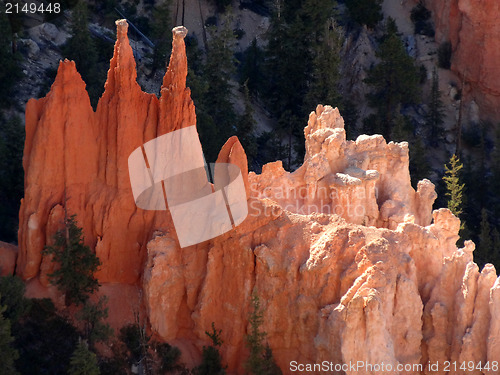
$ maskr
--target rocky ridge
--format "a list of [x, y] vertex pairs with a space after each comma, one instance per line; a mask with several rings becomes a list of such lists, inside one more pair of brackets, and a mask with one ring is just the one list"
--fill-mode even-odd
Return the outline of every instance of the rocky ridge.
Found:
[[[95, 113], [92, 109], [84, 85], [72, 62], [62, 61], [50, 93], [43, 99], [30, 101], [26, 108], [25, 193], [20, 213], [19, 250], [16, 273], [47, 286], [46, 274], [52, 264], [40, 254], [67, 214], [76, 214], [87, 241], [104, 263], [98, 275], [105, 291], [125, 298], [110, 298], [110, 318], [121, 313], [128, 288], [134, 283], [142, 290], [134, 298], [142, 300], [152, 331], [160, 338], [180, 347], [187, 365], [196, 365], [212, 322], [222, 330], [222, 354], [230, 373], [242, 373], [247, 350], [245, 344], [251, 293], [258, 293], [264, 308], [264, 330], [275, 357], [284, 373], [290, 373], [290, 360], [302, 363], [365, 361], [372, 364], [422, 364], [423, 370], [413, 368], [400, 374], [445, 374], [443, 365], [437, 373], [425, 368], [428, 362], [451, 360], [483, 362], [499, 360], [500, 322], [500, 285], [493, 267], [488, 264], [481, 272], [473, 261], [474, 244], [467, 241], [463, 249], [456, 248], [460, 221], [445, 209], [431, 211], [435, 195], [433, 184], [424, 179], [415, 191], [410, 184], [407, 143], [387, 143], [380, 135], [358, 137], [357, 141], [346, 141], [343, 121], [337, 109], [321, 105], [311, 114], [305, 134], [307, 152], [303, 166], [291, 174], [283, 170], [280, 161], [266, 165], [261, 175], [249, 173], [247, 184], [249, 216], [238, 228], [207, 242], [180, 249], [169, 214], [136, 209], [127, 171], [127, 157], [136, 148], [155, 137], [196, 123], [194, 106], [185, 83], [187, 67], [182, 28], [174, 29], [174, 48], [160, 97], [143, 93], [135, 81], [135, 64], [124, 21], [117, 21], [117, 40], [105, 90]], [[236, 138], [231, 138], [221, 150], [219, 161], [237, 164], [246, 175], [246, 155]], [[363, 370], [356, 374], [381, 373]]]
[[471, 96], [477, 103], [481, 111], [481, 116], [494, 120], [500, 119], [499, 103], [500, 99], [500, 68], [497, 62], [500, 57], [499, 39], [500, 35], [500, 26], [498, 22], [498, 16], [500, 12], [500, 3], [493, 1], [456, 0], [447, 0], [431, 1], [427, 0], [423, 3], [431, 10], [436, 29], [436, 40], [441, 43], [447, 41], [451, 43], [453, 52], [451, 62], [451, 69], [464, 79], [467, 84], [463, 93]]

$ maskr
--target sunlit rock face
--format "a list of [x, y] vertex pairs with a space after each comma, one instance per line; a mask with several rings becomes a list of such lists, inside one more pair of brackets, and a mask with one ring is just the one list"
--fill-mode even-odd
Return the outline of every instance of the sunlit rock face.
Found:
[[[181, 250], [168, 212], [143, 211], [135, 206], [127, 169], [127, 159], [131, 152], [153, 138], [196, 123], [194, 107], [185, 84], [187, 67], [182, 28], [174, 30], [174, 47], [160, 98], [142, 92], [137, 84], [133, 56], [126, 34], [127, 24], [119, 20], [117, 40], [105, 92], [94, 114], [84, 84], [71, 61], [62, 62], [50, 93], [43, 99], [29, 101], [26, 114], [25, 195], [20, 212], [19, 253], [16, 272], [26, 279], [34, 278], [41, 293], [52, 264], [40, 254], [67, 214], [76, 214], [87, 241], [104, 263], [98, 275], [104, 286], [101, 292], [110, 294], [109, 311], [113, 322], [125, 322], [124, 310], [133, 300], [142, 305], [154, 336], [180, 347], [187, 365], [196, 366], [213, 321], [222, 332], [222, 355], [230, 373], [244, 373], [243, 364], [248, 353], [245, 344], [252, 292], [259, 294], [264, 313], [263, 328], [276, 359], [285, 374], [293, 373], [290, 362], [315, 364], [326, 361], [333, 366], [361, 361], [370, 364], [411, 365], [400, 374], [444, 374], [444, 365], [436, 372], [426, 368], [429, 361], [494, 361], [500, 358], [500, 284], [491, 265], [480, 271], [472, 259], [474, 244], [468, 241], [462, 250], [455, 247], [461, 222], [446, 209], [432, 211], [435, 187], [427, 180], [420, 181], [416, 191], [411, 187], [408, 169], [408, 143], [388, 143], [379, 135], [361, 136], [356, 140], [346, 140], [343, 120], [336, 108], [318, 105], [305, 128], [306, 155], [303, 165], [293, 173], [286, 172], [279, 161], [265, 165], [261, 174], [247, 173], [246, 154], [235, 136], [227, 140], [217, 161], [238, 165], [245, 177], [249, 215], [239, 227], [213, 239]], [[346, 367], [345, 374], [380, 374], [380, 371]]]
[[[148, 242], [154, 229], [168, 229], [171, 220], [165, 212], [137, 210], [131, 191], [127, 160], [133, 150], [159, 135], [196, 124], [195, 109], [186, 85], [187, 65], [184, 42], [185, 28], [174, 31], [173, 52], [169, 67], [164, 79], [160, 98], [143, 92], [136, 81], [135, 59], [127, 37], [127, 22], [117, 21], [117, 38], [104, 92], [95, 113], [92, 109], [85, 86], [72, 61], [61, 61], [56, 78], [48, 95], [43, 99], [29, 101], [26, 110], [26, 139], [24, 155], [25, 193], [20, 212], [18, 273], [26, 280], [37, 276], [43, 268], [51, 268], [41, 256], [42, 249], [51, 239], [64, 214], [77, 216], [78, 224], [83, 227], [86, 243], [95, 249], [103, 264], [98, 275], [102, 282], [135, 283], [141, 275]], [[42, 275], [42, 279], [46, 285], [46, 278]]]
[[450, 41], [453, 49], [452, 64], [452, 70], [465, 79], [470, 86], [465, 88], [466, 94], [471, 94], [481, 110], [481, 117], [496, 120], [500, 120], [500, 66], [498, 62], [500, 58], [500, 25], [498, 18], [500, 11], [500, 3], [496, 1], [452, 0], [424, 0], [425, 6], [431, 10], [436, 30], [436, 39], [439, 43]]

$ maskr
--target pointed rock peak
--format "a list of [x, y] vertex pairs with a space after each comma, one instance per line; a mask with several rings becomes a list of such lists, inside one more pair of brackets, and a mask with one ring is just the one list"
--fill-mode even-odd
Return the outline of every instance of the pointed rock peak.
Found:
[[86, 85], [76, 68], [75, 62], [66, 59], [60, 61], [59, 64], [56, 77], [51, 87], [50, 92], [68, 92], [85, 91], [85, 87]]
[[131, 88], [133, 86], [138, 86], [136, 79], [137, 75], [136, 70], [136, 65], [132, 49], [130, 45], [127, 33], [128, 33], [128, 22], [124, 19], [116, 20], [117, 32], [117, 39], [114, 48], [114, 53], [112, 58], [110, 61], [110, 67], [105, 85], [105, 92], [112, 92], [115, 90], [115, 86], [119, 86], [127, 88]]
[[179, 38], [184, 39], [187, 35], [188, 31], [186, 27], [182, 26], [177, 26], [172, 29], [172, 31], [174, 39]]
[[164, 77], [162, 87], [162, 91], [165, 89], [169, 90], [173, 87], [180, 89], [184, 89], [186, 87], [187, 67], [187, 59], [184, 39], [189, 31], [183, 26], [178, 26], [172, 29], [173, 38], [172, 51], [167, 71]]
[[128, 24], [126, 20], [124, 19], [119, 19], [121, 20], [117, 20], [115, 23], [117, 27], [117, 40], [120, 41], [124, 39], [128, 39], [127, 32], [128, 34]]

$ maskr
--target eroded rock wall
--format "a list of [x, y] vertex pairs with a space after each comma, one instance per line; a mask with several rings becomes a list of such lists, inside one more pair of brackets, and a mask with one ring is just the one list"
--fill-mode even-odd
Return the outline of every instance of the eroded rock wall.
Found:
[[[303, 165], [293, 173], [286, 172], [279, 161], [265, 165], [261, 175], [250, 173], [246, 182], [249, 216], [239, 227], [212, 240], [181, 249], [168, 212], [143, 211], [135, 206], [128, 175], [127, 158], [133, 150], [152, 138], [195, 123], [194, 107], [185, 84], [187, 68], [182, 28], [174, 32], [174, 48], [160, 98], [142, 92], [136, 82], [134, 62], [123, 21], [118, 21], [118, 39], [104, 94], [94, 114], [84, 84], [71, 61], [62, 62], [51, 92], [43, 99], [29, 101], [26, 114], [25, 195], [20, 212], [19, 253], [16, 272], [25, 278], [36, 280], [41, 294], [51, 263], [40, 254], [67, 214], [77, 214], [87, 242], [104, 262], [99, 274], [104, 293], [111, 293], [110, 312], [114, 320], [122, 322], [124, 299], [142, 298], [152, 332], [158, 337], [180, 347], [189, 366], [196, 365], [213, 321], [222, 331], [222, 354], [230, 373], [243, 373], [251, 294], [259, 294], [264, 310], [264, 326], [268, 341], [284, 374], [291, 373], [289, 362], [342, 364], [352, 362], [423, 365], [400, 374], [433, 373], [425, 368], [428, 361], [458, 360], [489, 361], [499, 360], [500, 324], [500, 284], [491, 265], [480, 271], [473, 261], [474, 244], [468, 241], [462, 250], [456, 247], [460, 222], [446, 208], [432, 212], [434, 187], [427, 179], [420, 182], [416, 191], [411, 187], [408, 169], [408, 143], [387, 143], [380, 135], [361, 136], [355, 141], [346, 140], [342, 117], [336, 109], [321, 105], [311, 114], [305, 133], [307, 155]], [[235, 163], [246, 174], [246, 155], [235, 136], [223, 146], [217, 161]], [[137, 284], [141, 290], [120, 288], [118, 283]], [[361, 369], [347, 370], [347, 374], [379, 373]]]
[[436, 28], [436, 40], [440, 43], [447, 41], [451, 41], [453, 52], [452, 61], [452, 70], [460, 76], [465, 78], [465, 82], [471, 86], [466, 88], [465, 93], [471, 95], [481, 110], [481, 116], [494, 120], [500, 120], [500, 66], [498, 62], [500, 58], [500, 24], [498, 20], [500, 13], [500, 3], [493, 0], [480, 1], [470, 0], [425, 0], [425, 4], [432, 12]]

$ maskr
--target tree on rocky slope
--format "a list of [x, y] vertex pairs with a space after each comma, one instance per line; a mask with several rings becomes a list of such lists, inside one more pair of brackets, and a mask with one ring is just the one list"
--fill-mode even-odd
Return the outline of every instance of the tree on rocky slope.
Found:
[[199, 366], [195, 367], [192, 371], [194, 375], [222, 375], [226, 374], [225, 368], [222, 363], [222, 358], [219, 350], [223, 342], [220, 337], [222, 330], [216, 330], [213, 321], [212, 324], [212, 332], [206, 331], [206, 335], [210, 338], [211, 342], [211, 346], [203, 346], [202, 355], [202, 362]]
[[79, 1], [72, 11], [71, 24], [70, 22], [71, 36], [64, 48], [64, 56], [75, 61], [77, 69], [86, 83], [92, 105], [95, 107], [98, 99], [104, 88], [99, 87], [99, 70], [97, 66], [98, 58], [96, 47], [88, 28], [88, 14], [87, 3], [83, 1]]
[[380, 61], [374, 68], [368, 71], [367, 78], [363, 81], [372, 87], [372, 92], [366, 96], [370, 106], [375, 109], [376, 113], [365, 120], [365, 126], [372, 126], [375, 131], [380, 131], [383, 136], [388, 140], [393, 134], [393, 130], [397, 128], [401, 116], [400, 111], [402, 106], [412, 104], [416, 102], [419, 96], [419, 75], [412, 58], [407, 54], [404, 46], [400, 38], [397, 34], [397, 29], [394, 20], [389, 19], [386, 26], [387, 31], [375, 55]]
[[353, 20], [361, 25], [365, 25], [370, 28], [373, 28], [383, 19], [382, 8], [381, 9], [382, 0], [346, 0], [345, 3]]
[[214, 26], [208, 28], [210, 39], [205, 52], [206, 60], [203, 56], [203, 51], [199, 49], [195, 39], [186, 39], [188, 59], [194, 62], [190, 67], [188, 74], [188, 84], [192, 91], [192, 98], [196, 104], [197, 126], [206, 160], [210, 162], [216, 160], [219, 150], [229, 137], [235, 134], [236, 130], [237, 115], [232, 102], [232, 89], [231, 78], [235, 72], [235, 62], [232, 49], [236, 39], [231, 27], [232, 19], [228, 16], [222, 21], [222, 25], [218, 29]]
[[11, 323], [9, 319], [5, 318], [3, 314], [7, 308], [7, 306], [0, 306], [0, 361], [2, 370], [2, 374], [9, 375], [14, 375], [18, 374], [18, 373], [15, 367], [15, 361], [19, 358], [19, 354], [17, 350], [12, 347], [12, 343], [14, 340], [11, 333]]
[[79, 305], [83, 304], [88, 300], [89, 295], [99, 289], [99, 283], [94, 274], [101, 263], [99, 259], [91, 249], [84, 244], [82, 229], [77, 225], [76, 214], [66, 219], [64, 229], [57, 232], [54, 236], [54, 245], [44, 247], [43, 254], [52, 256], [52, 262], [56, 263], [58, 267], [55, 271], [48, 275], [52, 284], [56, 285], [59, 289], [65, 293], [65, 302], [67, 306], [73, 304]]
[[[286, 167], [290, 168], [292, 163], [291, 156], [294, 148], [298, 159], [304, 155], [303, 128], [309, 113], [314, 110], [317, 103], [310, 107], [313, 100], [331, 100], [336, 101], [336, 83], [332, 83], [336, 78], [338, 66], [335, 61], [335, 55], [338, 39], [337, 28], [331, 28], [329, 23], [334, 15], [335, 2], [323, 0], [288, 1], [276, 0], [274, 9], [267, 35], [268, 43], [265, 50], [265, 58], [264, 71], [265, 79], [261, 91], [271, 113], [276, 120], [277, 126], [276, 130], [288, 144], [288, 155]], [[337, 103], [323, 103], [335, 105]], [[298, 140], [294, 146], [294, 139]], [[327, 82], [323, 83], [326, 78]]]
[[338, 84], [340, 77], [340, 56], [343, 40], [342, 30], [331, 17], [325, 25], [326, 30], [323, 37], [314, 48], [316, 52], [313, 61], [313, 70], [309, 87], [305, 100], [306, 106], [310, 110], [314, 109], [317, 104], [326, 104], [341, 108], [342, 98], [338, 90]]
[[24, 173], [22, 163], [24, 144], [24, 128], [19, 117], [15, 116], [8, 119], [0, 114], [0, 224], [0, 239], [7, 242], [12, 242], [17, 241], [17, 236], [20, 201], [24, 193]]
[[100, 373], [96, 354], [89, 350], [87, 343], [81, 339], [78, 345], [70, 360], [70, 367], [68, 373], [70, 375], [99, 375]]
[[430, 133], [430, 140], [432, 145], [436, 146], [442, 136], [443, 131], [442, 126], [444, 123], [444, 105], [441, 99], [441, 94], [439, 90], [439, 78], [436, 67], [434, 68], [432, 78], [432, 83], [430, 99], [429, 106], [429, 110], [426, 115], [426, 126]]
[[267, 335], [265, 331], [261, 331], [261, 327], [263, 323], [263, 311], [261, 307], [259, 298], [256, 294], [252, 294], [252, 304], [253, 310], [249, 317], [250, 331], [246, 337], [246, 343], [249, 350], [249, 356], [245, 364], [245, 369], [252, 375], [281, 375], [282, 373], [280, 368], [276, 365], [271, 349], [268, 344], [264, 344], [263, 341]]
[[10, 104], [11, 102], [12, 89], [22, 75], [20, 64], [20, 57], [19, 53], [13, 53], [12, 42], [12, 35], [13, 35], [7, 14], [3, 11], [0, 14], [0, 66], [2, 67], [0, 70], [0, 108]]
[[170, 24], [171, 24], [171, 17], [170, 10], [171, 0], [167, 0], [155, 6], [152, 11], [152, 26], [151, 35], [155, 45], [153, 53], [152, 66], [152, 70], [153, 72], [166, 66], [168, 56], [170, 55], [172, 42], [172, 36]]
[[461, 181], [460, 176], [460, 172], [463, 168], [463, 165], [460, 161], [458, 157], [454, 154], [450, 159], [448, 164], [445, 167], [445, 175], [443, 179], [446, 185], [446, 196], [449, 197], [447, 206], [454, 215], [458, 217], [462, 214], [463, 210], [463, 193], [465, 185]]

